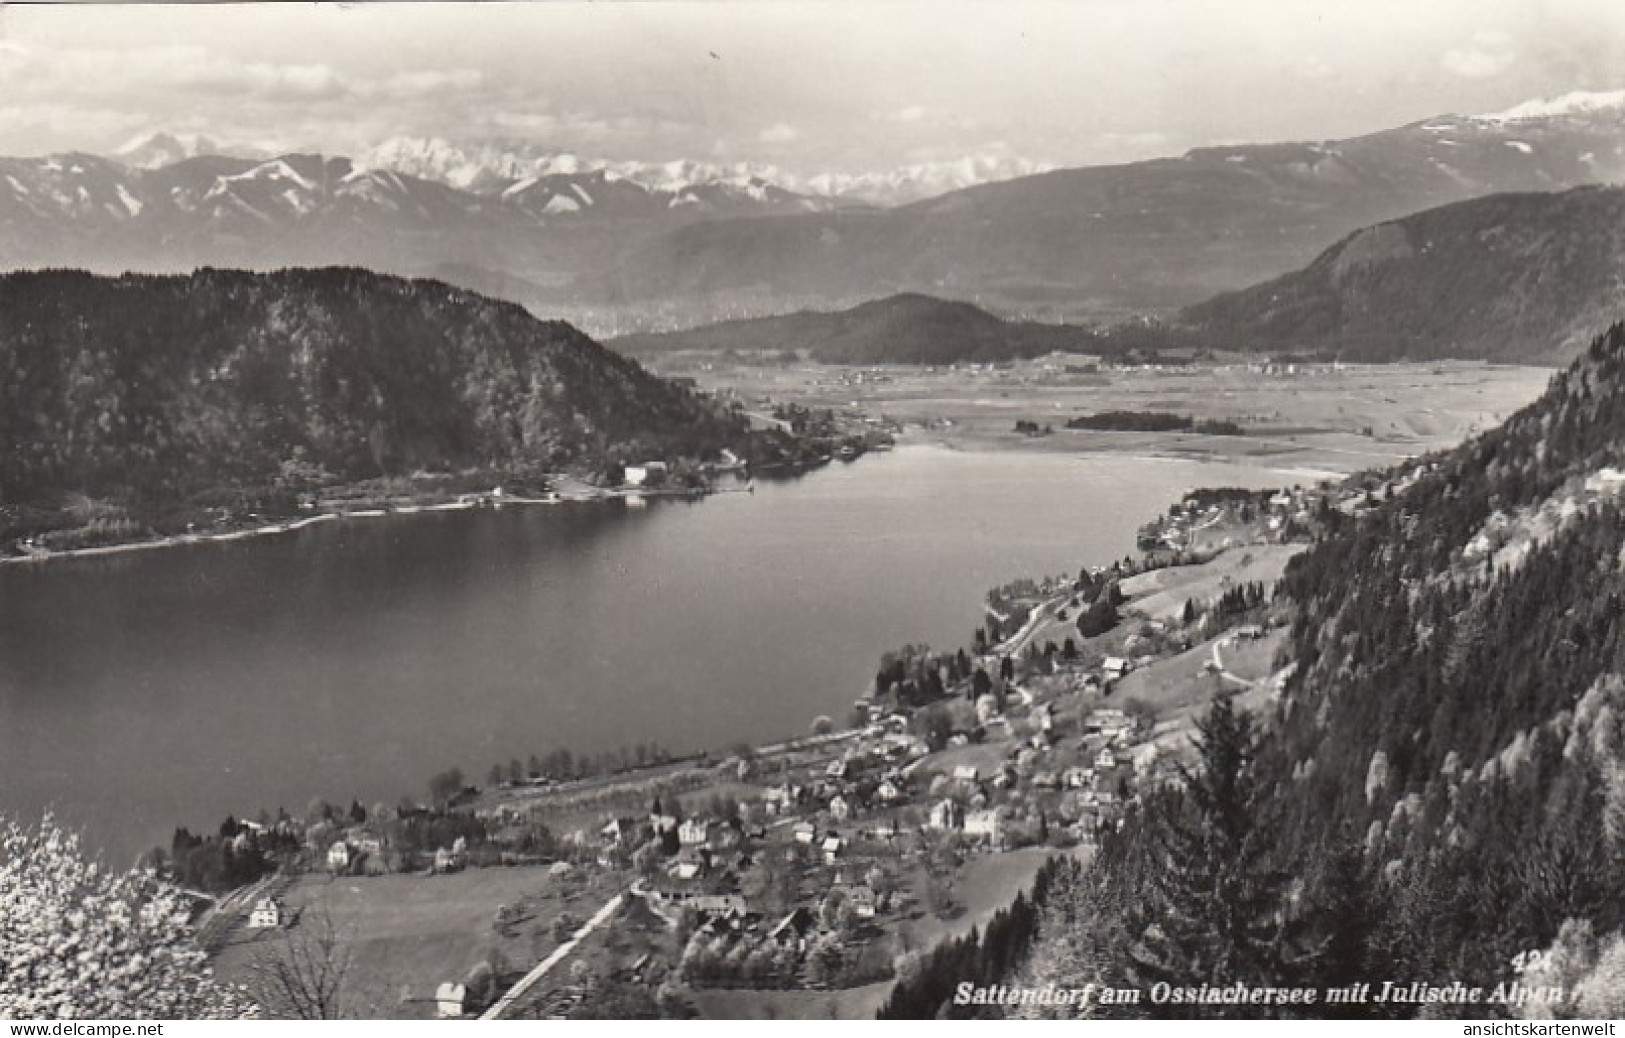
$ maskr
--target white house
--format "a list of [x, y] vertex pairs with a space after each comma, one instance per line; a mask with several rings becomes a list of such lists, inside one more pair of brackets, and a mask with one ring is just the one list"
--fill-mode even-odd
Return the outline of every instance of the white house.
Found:
[[678, 835], [680, 844], [687, 845], [703, 845], [709, 840], [710, 827], [707, 821], [691, 818], [683, 821], [678, 827]]
[[862, 918], [873, 918], [877, 913], [879, 906], [879, 898], [873, 889], [866, 884], [853, 887], [849, 893], [848, 901], [853, 907], [855, 914]]
[[889, 803], [895, 801], [901, 797], [901, 791], [889, 778], [879, 784], [875, 792], [876, 797], [883, 802]]
[[1109, 770], [1115, 768], [1117, 763], [1115, 754], [1108, 748], [1104, 748], [1100, 750], [1095, 759], [1094, 765], [1097, 770]]
[[678, 822], [674, 816], [667, 814], [650, 813], [650, 825], [658, 836], [677, 828]]
[[656, 481], [665, 476], [669, 470], [665, 462], [653, 461], [638, 465], [625, 465], [623, 478], [625, 483], [632, 486], [643, 486], [648, 484], [652, 479]]
[[836, 795], [829, 800], [828, 809], [831, 817], [838, 821], [845, 821], [850, 817], [851, 811], [850, 805], [842, 795]]
[[282, 913], [280, 905], [272, 898], [265, 897], [258, 900], [249, 915], [248, 926], [253, 929], [279, 928], [282, 923]]
[[981, 811], [973, 811], [966, 814], [964, 820], [964, 834], [970, 838], [985, 838], [996, 845], [1003, 839], [1001, 811], [995, 808]]
[[967, 783], [974, 783], [978, 781], [979, 777], [979, 772], [976, 767], [967, 765], [963, 765], [955, 767], [952, 777], [957, 781]]
[[434, 868], [436, 872], [450, 872], [460, 870], [464, 863], [463, 847], [455, 845], [451, 848], [441, 847], [435, 851]]
[[349, 867], [351, 858], [350, 849], [344, 841], [340, 840], [333, 843], [328, 850], [326, 858], [328, 868], [337, 871], [341, 871]]
[[465, 984], [446, 982], [437, 986], [435, 998], [438, 1016], [444, 1019], [461, 1017], [464, 1013], [467, 992]]
[[794, 799], [787, 784], [768, 788], [762, 794], [763, 811], [769, 815], [776, 815], [787, 811]]
[[700, 862], [696, 860], [676, 859], [668, 869], [668, 874], [676, 878], [683, 880], [693, 879], [700, 875], [702, 868]]
[[1133, 670], [1134, 666], [1132, 661], [1123, 657], [1107, 656], [1102, 663], [1102, 669], [1109, 677], [1119, 678]]
[[809, 822], [799, 822], [793, 828], [793, 835], [795, 840], [800, 843], [811, 844], [814, 840], [816, 833], [816, 828]]
[[824, 855], [826, 863], [834, 863], [841, 853], [844, 845], [840, 837], [835, 835], [830, 835], [825, 838], [820, 845]]
[[958, 804], [951, 800], [945, 800], [939, 802], [932, 807], [927, 824], [929, 828], [941, 830], [950, 830], [959, 828], [963, 822], [963, 813]]

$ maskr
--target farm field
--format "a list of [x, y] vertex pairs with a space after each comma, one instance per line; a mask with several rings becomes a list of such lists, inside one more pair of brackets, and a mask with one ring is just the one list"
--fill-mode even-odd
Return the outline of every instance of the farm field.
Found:
[[[286, 892], [285, 904], [299, 916], [295, 925], [282, 932], [240, 931], [215, 960], [216, 973], [228, 982], [250, 983], [256, 958], [275, 953], [280, 942], [312, 939], [328, 924], [351, 959], [346, 998], [347, 1015], [410, 1019], [433, 1017], [435, 987], [446, 981], [462, 982], [476, 964], [495, 955], [522, 973], [556, 946], [550, 924], [564, 911], [585, 918], [615, 891], [614, 876], [598, 875], [589, 880], [559, 879], [542, 867], [473, 869], [447, 874], [398, 874], [370, 877], [303, 877]], [[493, 925], [499, 905], [522, 905], [520, 920], [500, 934]]]

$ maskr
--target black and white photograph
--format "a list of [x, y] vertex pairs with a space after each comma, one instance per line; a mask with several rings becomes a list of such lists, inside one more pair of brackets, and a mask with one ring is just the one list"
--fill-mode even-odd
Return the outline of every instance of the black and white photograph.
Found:
[[1625, 6], [1605, 0], [726, 0], [379, 3], [0, 3], [0, 1016], [13, 1034], [162, 1035], [167, 1021], [444, 1021], [1421, 1020], [1458, 1035], [1611, 1035], [1625, 1016]]

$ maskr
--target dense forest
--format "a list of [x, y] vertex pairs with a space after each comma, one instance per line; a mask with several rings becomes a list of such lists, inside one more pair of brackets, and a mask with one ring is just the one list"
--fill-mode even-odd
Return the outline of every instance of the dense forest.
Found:
[[565, 323], [539, 321], [522, 309], [431, 281], [398, 279], [354, 269], [333, 268], [259, 273], [203, 269], [190, 276], [99, 277], [69, 270], [0, 275], [0, 506], [10, 532], [28, 528], [23, 512], [35, 508], [34, 524], [76, 502], [80, 521], [153, 516], [184, 505], [265, 506], [323, 485], [386, 477], [477, 471], [521, 478], [549, 471], [582, 471], [649, 458], [707, 458], [724, 447], [750, 453], [745, 419], [604, 349]]
[[[1272, 607], [1288, 614], [1290, 675], [1280, 697], [1256, 715], [1217, 699], [1198, 727], [1198, 760], [1181, 781], [1140, 795], [1117, 830], [1105, 832], [1091, 868], [1057, 875], [1031, 928], [1033, 939], [1001, 983], [1168, 992], [1235, 985], [1311, 989], [1321, 996], [1314, 1005], [1160, 1001], [1021, 1007], [1015, 1016], [1616, 1017], [1625, 1012], [1625, 341], [1625, 326], [1615, 325], [1554, 380], [1544, 396], [1499, 427], [1458, 448], [1383, 474], [1403, 489], [1353, 518], [1325, 509], [1326, 533], [1289, 566]], [[1379, 998], [1385, 982], [1436, 989], [1415, 999]], [[1452, 984], [1481, 990], [1476, 1003], [1449, 1001]], [[1365, 996], [1328, 1004], [1327, 994], [1372, 985]]]

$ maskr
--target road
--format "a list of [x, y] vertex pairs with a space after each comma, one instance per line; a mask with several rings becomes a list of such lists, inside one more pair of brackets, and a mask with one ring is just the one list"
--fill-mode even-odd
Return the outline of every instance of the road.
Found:
[[519, 981], [481, 1016], [481, 1020], [498, 1019], [556, 966], [570, 955], [578, 945], [612, 917], [624, 903], [626, 892], [622, 892], [609, 900], [568, 940], [564, 942]]

